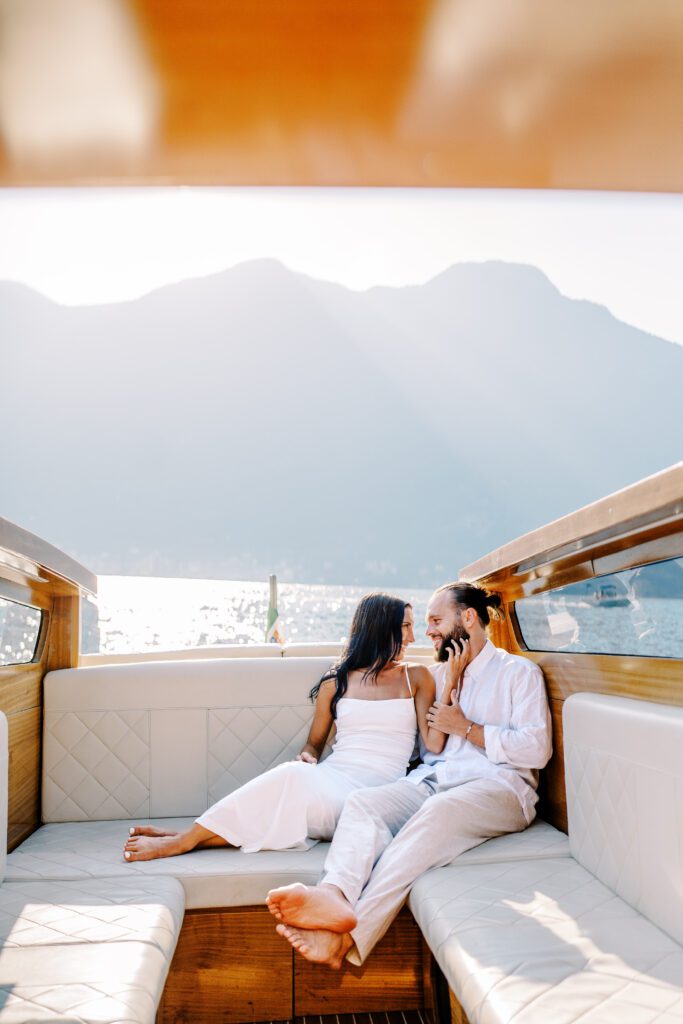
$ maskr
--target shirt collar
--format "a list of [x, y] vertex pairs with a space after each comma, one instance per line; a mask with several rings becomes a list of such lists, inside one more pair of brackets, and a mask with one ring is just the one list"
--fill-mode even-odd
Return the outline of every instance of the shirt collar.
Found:
[[491, 641], [487, 639], [483, 648], [470, 664], [465, 668], [464, 676], [470, 677], [474, 679], [478, 679], [491, 661], [496, 653], [496, 648]]

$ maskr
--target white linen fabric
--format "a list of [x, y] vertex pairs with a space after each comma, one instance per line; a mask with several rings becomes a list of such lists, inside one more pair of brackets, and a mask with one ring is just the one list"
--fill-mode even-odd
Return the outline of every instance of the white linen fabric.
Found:
[[402, 781], [373, 790], [362, 790], [349, 796], [326, 861], [324, 882], [338, 887], [353, 906], [358, 922], [351, 934], [355, 944], [348, 956], [350, 962], [361, 965], [384, 934], [407, 896], [414, 881], [428, 869], [448, 864], [461, 854], [491, 837], [525, 829], [526, 822], [521, 806], [515, 794], [495, 780], [479, 779], [434, 794], [426, 783], [411, 786]]
[[[450, 736], [442, 754], [423, 753], [426, 763], [395, 784], [351, 795], [343, 810], [326, 860], [324, 882], [338, 887], [354, 907], [358, 923], [352, 934], [355, 944], [348, 957], [352, 963], [362, 963], [395, 916], [415, 880], [430, 868], [444, 865], [492, 837], [523, 830], [533, 820], [538, 770], [544, 766], [551, 754], [551, 721], [541, 670], [525, 660], [498, 649], [488, 641], [465, 672], [460, 702], [466, 716], [484, 727], [486, 745], [483, 750], [462, 737]], [[443, 691], [447, 669], [445, 665], [432, 668], [439, 696]]]
[[[543, 676], [539, 668], [529, 660], [497, 648], [489, 640], [465, 670], [460, 697], [460, 706], [468, 719], [484, 726], [485, 750], [459, 736], [450, 735], [441, 754], [435, 754], [421, 748], [423, 763], [407, 777], [413, 783], [427, 781], [438, 790], [484, 778], [495, 780], [515, 793], [520, 801], [528, 824], [532, 821], [537, 800], [538, 770], [545, 766], [551, 755], [551, 721]], [[446, 682], [446, 664], [431, 666], [439, 699]]]
[[414, 701], [410, 698], [371, 700], [342, 697], [337, 704], [336, 739], [331, 754], [322, 763], [315, 765], [294, 761], [283, 764], [252, 780], [211, 807], [197, 819], [197, 823], [247, 853], [265, 850], [306, 849], [313, 841], [331, 838], [346, 798], [359, 787], [376, 787], [395, 781], [405, 774], [415, 742], [416, 720]]

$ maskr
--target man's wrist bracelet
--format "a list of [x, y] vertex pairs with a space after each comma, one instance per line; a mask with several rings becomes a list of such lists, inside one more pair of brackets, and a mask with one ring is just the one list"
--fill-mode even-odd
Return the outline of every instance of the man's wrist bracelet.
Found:
[[473, 728], [475, 723], [471, 722], [468, 727], [463, 737], [467, 740], [471, 731]]

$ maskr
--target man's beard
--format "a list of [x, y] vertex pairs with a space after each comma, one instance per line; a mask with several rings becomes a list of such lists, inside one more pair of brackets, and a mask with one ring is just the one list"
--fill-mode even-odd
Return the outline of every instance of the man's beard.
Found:
[[460, 641], [471, 639], [469, 633], [461, 626], [457, 624], [453, 630], [444, 637], [436, 654], [436, 660], [441, 663], [448, 662], [448, 653], [449, 649], [453, 649], [451, 645], [455, 641], [455, 646], [454, 655], [461, 646]]

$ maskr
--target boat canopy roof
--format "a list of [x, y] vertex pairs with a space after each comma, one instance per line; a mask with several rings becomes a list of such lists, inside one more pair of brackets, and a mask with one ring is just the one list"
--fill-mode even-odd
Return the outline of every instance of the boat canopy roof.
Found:
[[6, 4], [0, 19], [0, 185], [97, 184], [491, 187], [681, 191], [683, 135], [680, 131], [680, 93], [683, 62], [683, 5], [677, 0], [627, 0], [602, 4], [589, 0], [509, 0], [501, 5], [469, 0], [313, 0], [244, 2], [240, 0], [116, 0], [109, 4], [53, 2], [48, 19], [41, 4]]

